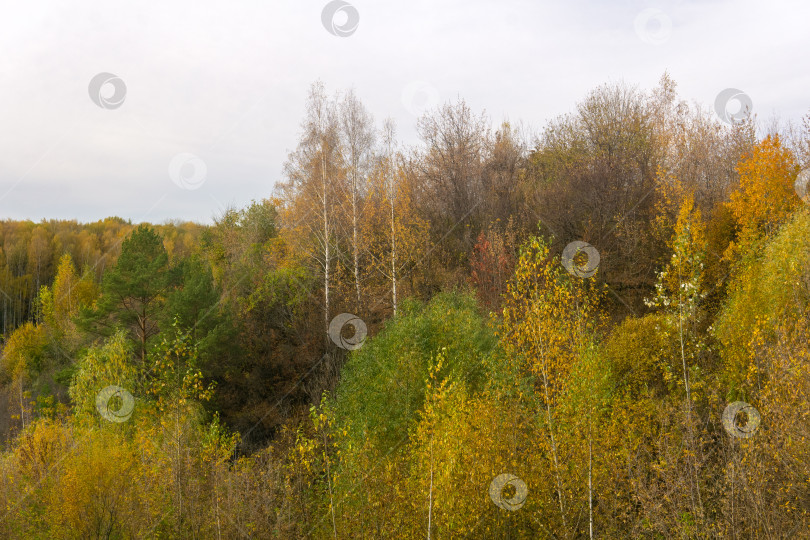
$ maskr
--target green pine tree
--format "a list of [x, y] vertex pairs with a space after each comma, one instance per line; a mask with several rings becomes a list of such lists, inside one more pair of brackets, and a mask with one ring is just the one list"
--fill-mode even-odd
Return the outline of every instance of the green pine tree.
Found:
[[115, 266], [103, 276], [101, 296], [93, 308], [83, 310], [79, 322], [87, 329], [103, 336], [109, 335], [117, 328], [125, 329], [141, 362], [145, 363], [150, 339], [159, 333], [159, 322], [162, 318], [169, 281], [169, 266], [168, 255], [159, 234], [148, 225], [140, 225], [122, 244], [122, 250]]

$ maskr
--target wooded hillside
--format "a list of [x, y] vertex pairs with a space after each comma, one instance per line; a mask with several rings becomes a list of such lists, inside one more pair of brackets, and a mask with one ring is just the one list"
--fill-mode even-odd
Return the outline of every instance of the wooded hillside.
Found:
[[756, 117], [730, 124], [681, 97], [667, 74], [652, 91], [617, 83], [598, 87], [534, 135], [515, 122], [492, 129], [491, 119], [460, 99], [431, 111], [418, 121], [419, 145], [401, 145], [392, 121], [373, 118], [352, 90], [331, 95], [321, 83], [312, 84], [298, 141], [268, 198], [218, 215], [213, 223], [136, 224], [116, 217], [85, 225], [74, 221], [0, 222], [0, 445], [0, 538], [805, 538], [810, 526], [810, 264], [810, 114], [802, 126], [759, 127]]

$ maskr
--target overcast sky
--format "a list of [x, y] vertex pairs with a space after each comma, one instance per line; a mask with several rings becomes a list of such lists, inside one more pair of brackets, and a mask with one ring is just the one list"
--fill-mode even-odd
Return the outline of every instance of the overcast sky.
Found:
[[[486, 110], [495, 125], [508, 118], [539, 130], [549, 119], [570, 111], [595, 85], [622, 80], [645, 90], [653, 87], [666, 69], [678, 84], [681, 97], [712, 108], [719, 92], [733, 87], [747, 94], [758, 117], [798, 121], [810, 111], [810, 4], [807, 0], [731, 1], [534, 1], [352, 0], [350, 5], [329, 4], [325, 0], [195, 1], [0, 1], [0, 219], [76, 219], [90, 222], [110, 215], [157, 223], [172, 219], [208, 222], [226, 206], [239, 207], [270, 195], [289, 151], [296, 146], [308, 87], [319, 78], [330, 93], [353, 87], [378, 122], [394, 117], [402, 144], [416, 144], [415, 121], [423, 105], [464, 97], [475, 111]], [[113, 75], [97, 79], [95, 95], [90, 84], [100, 72]]]

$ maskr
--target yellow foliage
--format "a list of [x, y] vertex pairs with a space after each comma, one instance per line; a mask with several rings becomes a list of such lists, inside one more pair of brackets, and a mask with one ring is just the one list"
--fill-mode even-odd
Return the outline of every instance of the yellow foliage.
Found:
[[558, 259], [549, 257], [549, 247], [540, 239], [533, 237], [522, 250], [515, 272], [514, 280], [508, 286], [500, 336], [508, 357], [525, 361], [528, 369], [542, 381], [545, 403], [551, 405], [561, 390], [586, 336], [596, 331], [601, 322], [596, 308], [604, 293], [595, 283], [595, 279], [582, 279], [570, 276], [564, 270]]
[[782, 145], [781, 139], [777, 135], [767, 137], [754, 148], [753, 152], [739, 163], [736, 168], [740, 181], [738, 189], [731, 193], [727, 206], [732, 212], [737, 222], [739, 233], [738, 241], [730, 246], [726, 256], [733, 259], [735, 253], [743, 253], [758, 243], [760, 239], [772, 235], [777, 229], [799, 205], [801, 201], [795, 192], [793, 186], [799, 168], [791, 151]]
[[[134, 394], [137, 372], [128, 349], [126, 336], [121, 332], [115, 334], [101, 346], [92, 346], [78, 362], [78, 369], [73, 379], [69, 392], [78, 416], [84, 418], [93, 418], [97, 416], [95, 401], [97, 394], [106, 387], [112, 385], [119, 386]], [[139, 410], [136, 404], [135, 411]]]
[[782, 321], [797, 320], [810, 301], [807, 284], [810, 271], [810, 211], [802, 209], [759, 251], [758, 258], [738, 267], [729, 287], [730, 292], [725, 305], [714, 325], [714, 333], [721, 345], [721, 353], [725, 367], [725, 376], [735, 394], [741, 397], [754, 389], [749, 375], [760, 370], [760, 376], [766, 376], [761, 370], [761, 350], [773, 338], [775, 329]]
[[45, 355], [45, 349], [47, 345], [47, 336], [44, 327], [27, 322], [15, 330], [8, 339], [0, 357], [0, 378], [11, 378], [26, 377], [33, 371], [38, 371], [42, 369]]
[[54, 316], [56, 320], [63, 324], [78, 314], [80, 306], [90, 306], [98, 295], [98, 287], [90, 275], [79, 277], [75, 269], [71, 256], [66, 253], [60, 260], [56, 275], [52, 286]]

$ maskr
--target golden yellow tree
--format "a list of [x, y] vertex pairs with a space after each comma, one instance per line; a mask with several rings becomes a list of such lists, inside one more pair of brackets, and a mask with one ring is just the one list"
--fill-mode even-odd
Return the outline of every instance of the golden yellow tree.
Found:
[[778, 135], [769, 135], [755, 147], [751, 154], [739, 162], [736, 168], [740, 178], [738, 189], [731, 193], [727, 206], [736, 218], [738, 229], [738, 238], [728, 249], [726, 257], [733, 259], [757, 246], [760, 240], [773, 234], [801, 202], [794, 190], [794, 183], [798, 168], [792, 152], [783, 145]]
[[540, 446], [540, 458], [547, 457], [551, 464], [557, 516], [559, 520], [549, 520], [548, 527], [564, 537], [576, 535], [576, 525], [571, 521], [579, 509], [579, 479], [566, 474], [569, 468], [563, 459], [572, 455], [572, 446], [584, 441], [582, 437], [571, 437], [563, 435], [579, 418], [566, 418], [560, 412], [571, 389], [572, 373], [580, 369], [586, 352], [601, 324], [598, 305], [603, 293], [593, 278], [583, 279], [568, 274], [557, 259], [550, 256], [548, 245], [541, 238], [533, 237], [523, 246], [516, 268], [514, 280], [508, 287], [503, 313], [503, 321], [500, 333], [501, 343], [508, 357], [518, 360], [535, 378], [545, 439]]

